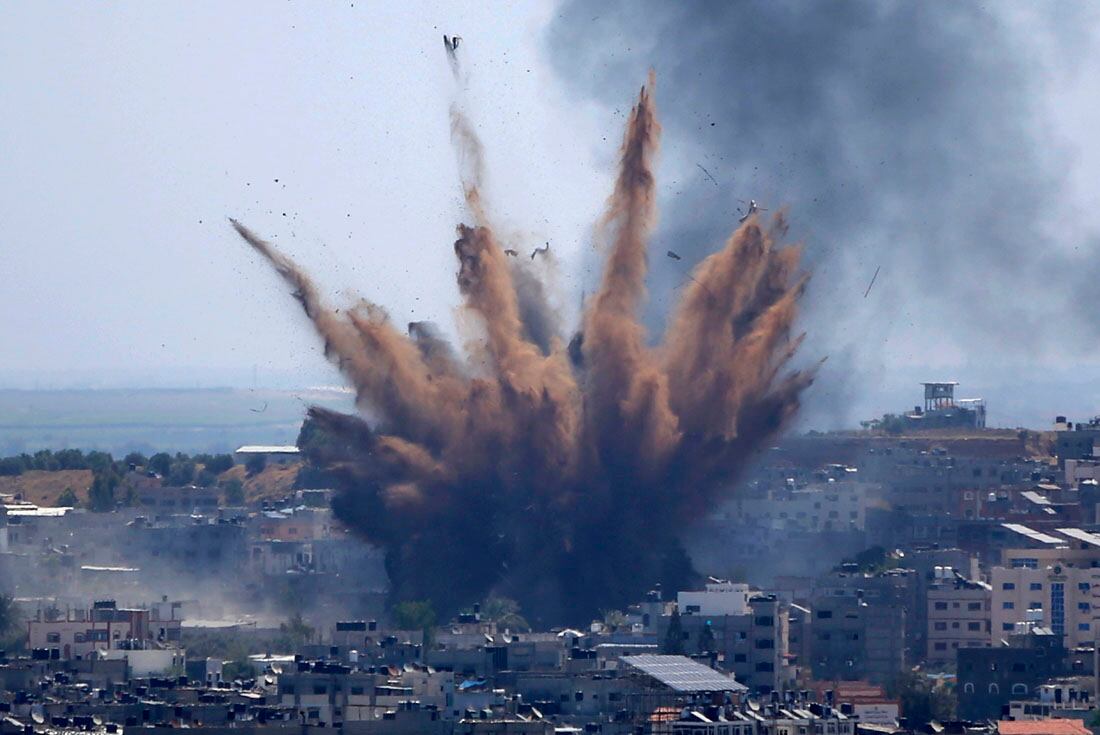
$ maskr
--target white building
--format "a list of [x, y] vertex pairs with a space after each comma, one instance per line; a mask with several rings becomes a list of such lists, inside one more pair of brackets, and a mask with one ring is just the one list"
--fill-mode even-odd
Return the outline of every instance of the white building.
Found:
[[703, 591], [679, 591], [677, 597], [677, 603], [680, 613], [717, 616], [728, 615], [746, 615], [750, 613], [749, 598], [749, 585], [744, 583], [734, 583], [722, 580], [714, 580], [707, 583]]

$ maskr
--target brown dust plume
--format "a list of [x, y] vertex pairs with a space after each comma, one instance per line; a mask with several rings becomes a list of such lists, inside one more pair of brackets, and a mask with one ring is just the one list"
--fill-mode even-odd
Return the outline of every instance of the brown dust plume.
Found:
[[781, 215], [765, 226], [754, 215], [739, 226], [722, 248], [696, 266], [660, 344], [650, 345], [638, 314], [645, 297], [648, 243], [656, 221], [654, 165], [660, 132], [650, 78], [629, 115], [615, 186], [596, 230], [606, 258], [600, 287], [586, 302], [580, 332], [567, 350], [535, 272], [499, 243], [482, 195], [482, 146], [461, 111], [452, 107], [452, 134], [463, 165], [463, 189], [475, 224], [457, 226], [458, 283], [466, 312], [484, 328], [464, 360], [427, 322], [395, 327], [381, 307], [364, 301], [346, 312], [330, 308], [302, 268], [236, 221], [233, 226], [287, 283], [325, 344], [325, 352], [354, 388], [362, 417], [311, 408], [299, 442], [310, 463], [341, 490], [333, 504], [341, 518], [366, 539], [384, 548], [395, 599], [432, 599], [442, 613], [482, 599], [491, 591], [517, 598], [536, 620], [581, 623], [599, 611], [626, 605], [656, 583], [682, 585], [694, 573], [676, 534], [722, 499], [752, 454], [773, 440], [793, 416], [814, 373], [787, 368], [802, 338], [792, 331], [804, 285], [797, 248], [780, 244], [787, 231]]

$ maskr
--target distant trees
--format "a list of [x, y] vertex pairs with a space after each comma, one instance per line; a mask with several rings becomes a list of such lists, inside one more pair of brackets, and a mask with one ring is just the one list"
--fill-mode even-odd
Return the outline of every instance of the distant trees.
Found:
[[253, 476], [263, 472], [266, 466], [266, 456], [262, 454], [257, 454], [250, 457], [245, 464], [246, 469], [249, 476]]
[[198, 455], [194, 457], [195, 461], [202, 464], [204, 469], [215, 475], [219, 475], [231, 469], [234, 465], [233, 457], [229, 454], [217, 454], [213, 455]]
[[296, 612], [287, 622], [280, 624], [280, 632], [286, 640], [287, 646], [290, 650], [298, 650], [303, 644], [310, 643], [316, 629], [306, 624], [300, 612]]
[[222, 484], [223, 497], [226, 505], [233, 506], [241, 506], [245, 501], [245, 493], [243, 484], [238, 478], [231, 478]]
[[684, 633], [679, 611], [674, 607], [669, 623], [665, 638], [662, 647], [662, 653], [672, 655], [682, 655], [684, 651], [683, 643]]
[[937, 686], [922, 673], [914, 671], [903, 671], [886, 683], [885, 690], [887, 697], [898, 700], [900, 712], [910, 724], [923, 724], [932, 720], [943, 721], [954, 719], [957, 701], [952, 691], [943, 686]]
[[520, 605], [513, 599], [505, 597], [492, 596], [485, 600], [481, 606], [482, 619], [497, 623], [498, 627], [520, 632], [530, 630], [530, 624], [520, 613]]
[[0, 460], [0, 476], [17, 476], [22, 474], [25, 469], [25, 465], [22, 459], [18, 457], [9, 457]]
[[432, 638], [432, 631], [436, 623], [437, 617], [431, 601], [427, 600], [407, 601], [396, 604], [391, 611], [391, 617], [395, 626], [402, 630], [419, 630], [423, 632], [425, 645], [428, 645]]
[[55, 502], [55, 507], [75, 507], [80, 503], [74, 491], [71, 487], [67, 487], [58, 497]]
[[172, 458], [168, 453], [160, 452], [149, 457], [146, 467], [150, 470], [163, 477], [168, 475], [171, 469], [172, 462]]

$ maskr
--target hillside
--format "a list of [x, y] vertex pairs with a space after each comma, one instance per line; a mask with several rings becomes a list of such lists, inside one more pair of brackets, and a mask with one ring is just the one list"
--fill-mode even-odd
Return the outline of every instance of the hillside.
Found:
[[17, 476], [0, 476], [0, 493], [9, 494], [20, 494], [24, 500], [40, 506], [55, 506], [58, 497], [68, 488], [72, 489], [82, 504], [87, 502], [88, 492], [93, 480], [92, 472], [88, 470], [62, 470], [56, 471], [32, 470]]

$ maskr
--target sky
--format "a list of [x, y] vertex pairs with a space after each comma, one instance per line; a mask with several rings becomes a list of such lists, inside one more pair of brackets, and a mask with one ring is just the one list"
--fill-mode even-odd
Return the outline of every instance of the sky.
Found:
[[[991, 423], [1045, 425], [1055, 413], [1100, 414], [1100, 314], [1095, 302], [1100, 103], [1089, 83], [1100, 73], [1100, 15], [1088, 4], [768, 3], [493, 3], [291, 2], [6, 3], [0, 12], [0, 388], [167, 386], [299, 387], [340, 381], [286, 290], [229, 229], [230, 215], [270, 238], [319, 277], [336, 303], [359, 293], [387, 307], [396, 322], [429, 319], [449, 328], [456, 314], [454, 227], [464, 217], [447, 114], [457, 87], [443, 56], [442, 33], [461, 35], [467, 107], [487, 149], [489, 201], [507, 239], [519, 249], [551, 242], [561, 266], [553, 289], [568, 319], [598, 267], [589, 234], [608, 193], [626, 109], [650, 66], [657, 72], [657, 106], [665, 127], [659, 169], [661, 222], [654, 253], [673, 247], [690, 263], [718, 245], [735, 223], [740, 199], [757, 198], [772, 209], [786, 205], [814, 276], [806, 302], [804, 360], [829, 357], [809, 397], [804, 427], [837, 427], [918, 402], [918, 379], [959, 379], [961, 394], [987, 397]], [[684, 273], [655, 256], [648, 322], [656, 334]]]

